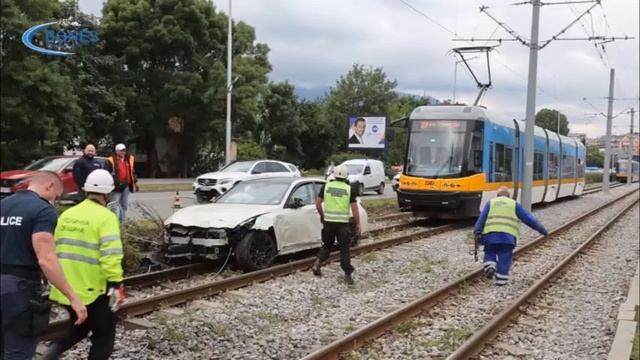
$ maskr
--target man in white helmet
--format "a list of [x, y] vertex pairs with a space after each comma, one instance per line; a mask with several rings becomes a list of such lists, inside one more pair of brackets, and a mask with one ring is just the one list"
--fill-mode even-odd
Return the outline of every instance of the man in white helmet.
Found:
[[[336, 238], [340, 252], [340, 261], [341, 267], [345, 273], [345, 282], [350, 286], [354, 284], [351, 274], [353, 273], [354, 269], [350, 261], [350, 257], [351, 227], [349, 222], [350, 214], [350, 209], [355, 220], [356, 228], [356, 233], [360, 233], [360, 226], [359, 211], [357, 203], [357, 190], [353, 188], [347, 179], [348, 175], [348, 168], [344, 165], [339, 165], [334, 172], [335, 180], [331, 180], [322, 187], [316, 200], [316, 208], [323, 224], [322, 237], [323, 245], [312, 268], [314, 275], [321, 276], [320, 266], [328, 258]], [[324, 202], [324, 210], [322, 205]]]
[[[91, 346], [88, 359], [108, 359], [113, 350], [116, 326], [116, 316], [112, 310], [124, 302], [123, 273], [122, 265], [123, 251], [120, 235], [120, 225], [115, 214], [106, 207], [114, 185], [113, 178], [109, 172], [99, 168], [88, 175], [84, 187], [87, 199], [64, 212], [60, 217], [55, 231], [56, 251], [66, 277], [73, 288], [87, 308], [88, 316], [86, 321], [82, 324], [74, 326], [64, 336], [53, 343], [43, 359], [56, 359], [65, 351], [83, 339], [91, 332]], [[68, 307], [69, 301], [58, 289], [52, 288], [50, 299]]]

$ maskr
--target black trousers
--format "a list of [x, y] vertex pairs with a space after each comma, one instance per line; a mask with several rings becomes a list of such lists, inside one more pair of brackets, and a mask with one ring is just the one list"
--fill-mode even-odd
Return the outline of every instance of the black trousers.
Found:
[[[111, 310], [109, 306], [109, 299], [105, 294], [96, 299], [92, 304], [87, 305], [88, 316], [84, 323], [78, 326], [73, 326], [64, 337], [57, 340], [49, 347], [49, 352], [42, 358], [47, 360], [56, 359], [65, 351], [69, 349], [82, 340], [91, 332], [90, 339], [92, 343], [89, 354], [88, 359], [93, 360], [109, 359], [114, 347], [117, 317]], [[73, 322], [77, 319], [74, 312], [70, 307], [66, 307], [70, 314]]]
[[329, 256], [337, 237], [338, 246], [340, 253], [340, 264], [342, 269], [346, 275], [350, 275], [354, 270], [350, 260], [350, 237], [351, 227], [349, 223], [342, 223], [324, 222], [322, 233], [322, 237], [323, 245], [318, 254], [318, 258], [322, 262], [326, 261]]

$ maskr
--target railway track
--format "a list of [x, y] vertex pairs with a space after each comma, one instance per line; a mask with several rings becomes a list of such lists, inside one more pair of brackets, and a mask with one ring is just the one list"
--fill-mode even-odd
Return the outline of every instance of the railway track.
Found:
[[628, 211], [638, 204], [637, 200], [621, 210], [583, 242], [578, 247], [538, 280], [533, 283], [525, 292], [513, 301], [503, 310], [489, 321], [469, 338], [455, 351], [447, 359], [466, 359], [479, 353], [498, 333], [502, 329], [508, 325], [511, 320], [519, 314], [519, 307], [533, 300], [543, 288], [550, 284], [551, 280], [555, 278], [558, 274], [572, 264], [577, 256], [593, 245], [597, 240], [601, 238], [601, 234], [612, 227]]
[[[261, 270], [207, 282], [199, 285], [179, 290], [169, 291], [162, 294], [128, 302], [118, 311], [122, 317], [138, 316], [150, 313], [161, 307], [180, 305], [201, 298], [215, 295], [227, 291], [241, 288], [282, 276], [309, 269], [315, 260], [315, 256], [277, 265]], [[352, 248], [350, 253], [354, 256], [380, 250], [468, 226], [470, 221], [449, 224], [421, 230], [412, 233], [378, 241], [373, 241]], [[206, 272], [205, 264], [193, 264], [152, 273], [142, 274], [125, 279], [126, 286], [148, 286], [165, 281], [167, 278], [182, 279], [185, 273], [191, 273]], [[70, 325], [70, 321], [67, 319], [52, 321], [46, 334], [42, 336], [42, 340], [49, 340], [57, 337], [65, 331]], [[376, 230], [375, 234], [397, 231], [415, 226], [414, 223], [392, 225]], [[333, 252], [329, 257], [328, 262], [339, 260], [339, 252]]]
[[[318, 349], [304, 357], [304, 360], [319, 359], [338, 359], [341, 355], [360, 348], [370, 341], [379, 337], [400, 325], [412, 320], [422, 312], [446, 301], [457, 294], [468, 292], [468, 287], [484, 275], [482, 268], [467, 274], [393, 311], [331, 343]], [[517, 249], [514, 253], [514, 257], [519, 257], [524, 254], [532, 252], [548, 243], [552, 245], [552, 239], [560, 236], [573, 228], [577, 228], [585, 219], [597, 216], [600, 212], [630, 196], [636, 196], [636, 189], [608, 202], [555, 229], [546, 237], [539, 237]], [[487, 325], [487, 331], [491, 333], [492, 327]], [[638, 203], [636, 199], [631, 206]], [[466, 358], [462, 356], [453, 358]], [[466, 349], [463, 354], [468, 354]], [[513, 307], [517, 309], [518, 305]]]

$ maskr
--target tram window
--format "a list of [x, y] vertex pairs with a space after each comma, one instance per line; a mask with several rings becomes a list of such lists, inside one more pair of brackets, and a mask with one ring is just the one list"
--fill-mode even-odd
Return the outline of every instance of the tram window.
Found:
[[557, 165], [558, 157], [556, 153], [550, 152], [549, 154], [548, 165], [549, 179], [557, 179], [558, 173], [557, 169], [558, 171]]
[[495, 144], [496, 162], [495, 179], [497, 182], [512, 181], [512, 171], [513, 149], [502, 144]]
[[562, 177], [564, 179], [570, 179], [575, 177], [575, 161], [576, 157], [572, 156], [563, 155]]
[[535, 151], [534, 156], [534, 167], [533, 180], [542, 180], [543, 178], [543, 154]]

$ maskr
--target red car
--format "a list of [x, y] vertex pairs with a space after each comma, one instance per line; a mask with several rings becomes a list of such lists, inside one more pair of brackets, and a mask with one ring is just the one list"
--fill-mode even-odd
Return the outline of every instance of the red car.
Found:
[[[64, 185], [64, 191], [61, 200], [77, 201], [78, 189], [72, 174], [73, 165], [80, 156], [74, 155], [72, 156], [48, 156], [33, 163], [21, 170], [12, 170], [0, 172], [0, 199], [12, 194], [21, 189], [26, 189], [28, 186], [28, 178], [40, 171], [52, 171], [58, 174]], [[104, 166], [105, 158], [96, 156], [95, 158]]]

